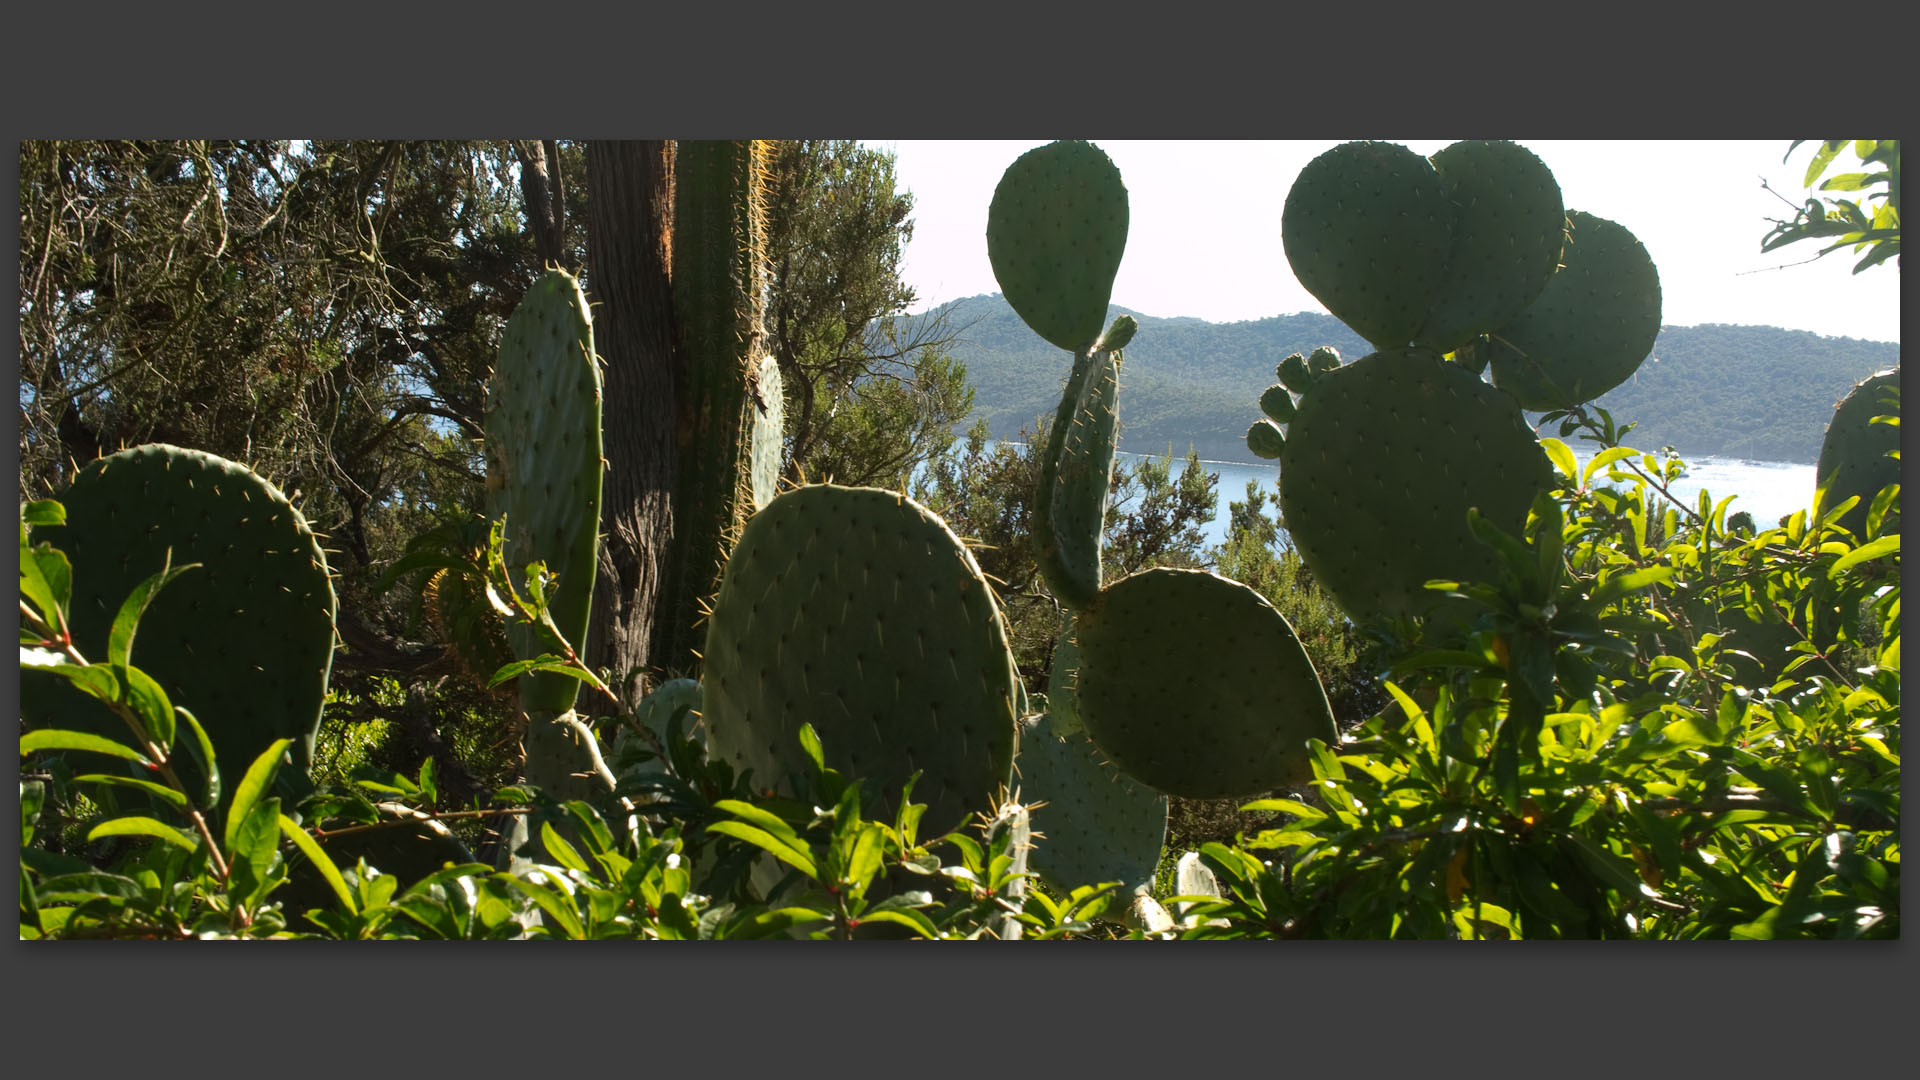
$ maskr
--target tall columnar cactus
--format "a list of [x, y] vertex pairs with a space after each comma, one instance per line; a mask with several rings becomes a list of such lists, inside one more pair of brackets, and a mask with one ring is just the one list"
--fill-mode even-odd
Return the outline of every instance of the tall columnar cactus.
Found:
[[[1857, 495], [1861, 501], [1838, 521], [1864, 542], [1868, 513], [1875, 498], [1886, 485], [1900, 483], [1900, 459], [1886, 455], [1899, 449], [1899, 427], [1874, 421], [1875, 416], [1899, 416], [1900, 369], [1892, 368], [1875, 374], [1855, 387], [1839, 404], [1825, 434], [1816, 468], [1816, 494], [1823, 511]], [[1897, 516], [1882, 525], [1883, 533], [1898, 531]]]
[[[279, 738], [292, 739], [295, 764], [303, 771], [310, 766], [331, 668], [337, 603], [323, 552], [303, 516], [275, 486], [240, 464], [200, 451], [153, 443], [103, 457], [82, 469], [62, 496], [68, 523], [36, 532], [66, 552], [73, 568], [72, 629], [77, 645], [89, 659], [104, 661], [113, 618], [134, 587], [166, 565], [199, 564], [161, 589], [142, 618], [129, 660], [153, 677], [173, 703], [191, 710], [213, 739], [218, 767], [229, 784], [236, 782], [256, 756]], [[125, 739], [124, 723], [97, 703], [59, 682], [27, 674], [22, 685], [22, 713], [29, 726], [75, 727]]]
[[814, 726], [832, 767], [871, 783], [878, 817], [891, 817], [898, 792], [915, 771], [925, 772], [913, 795], [926, 801], [925, 826], [938, 832], [958, 828], [970, 815], [988, 809], [995, 793], [1011, 782], [1019, 685], [1004, 623], [990, 588], [970, 553], [936, 515], [896, 492], [815, 484], [785, 492], [748, 521], [726, 564], [706, 626], [702, 713], [711, 748], [768, 790], [805, 773], [798, 736], [800, 724]]
[[675, 440], [680, 468], [674, 498], [674, 534], [654, 630], [652, 664], [670, 668], [689, 666], [699, 642], [699, 605], [711, 596], [729, 545], [761, 495], [770, 498], [778, 470], [781, 393], [776, 365], [766, 358], [765, 308], [768, 294], [767, 207], [771, 182], [771, 144], [761, 140], [693, 140], [677, 142], [674, 153], [674, 215], [671, 286], [680, 372]]
[[[490, 517], [507, 519], [503, 556], [517, 586], [531, 562], [543, 562], [551, 578], [544, 591], [554, 625], [576, 653], [582, 648], [588, 626], [597, 560], [602, 479], [601, 381], [586, 300], [576, 280], [562, 270], [550, 270], [540, 276], [509, 320], [489, 387], [485, 415]], [[581, 798], [606, 789], [608, 777], [590, 733], [571, 713], [581, 683], [561, 675], [538, 673], [521, 676], [521, 703], [529, 719], [526, 774], [529, 781], [560, 798]], [[532, 627], [517, 623], [508, 629], [511, 645], [525, 659], [558, 650]]]

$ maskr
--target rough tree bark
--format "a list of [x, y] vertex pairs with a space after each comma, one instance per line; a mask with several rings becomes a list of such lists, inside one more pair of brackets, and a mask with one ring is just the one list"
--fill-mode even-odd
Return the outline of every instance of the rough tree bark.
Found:
[[587, 179], [590, 204], [587, 283], [593, 307], [595, 347], [603, 360], [604, 451], [608, 465], [603, 488], [602, 549], [585, 659], [591, 667], [612, 669], [616, 686], [627, 698], [644, 688], [637, 680], [638, 671], [653, 662], [649, 653], [660, 586], [674, 528], [672, 498], [679, 461], [675, 435], [678, 374], [669, 269], [673, 216], [673, 144], [661, 141], [595, 141], [587, 146]]

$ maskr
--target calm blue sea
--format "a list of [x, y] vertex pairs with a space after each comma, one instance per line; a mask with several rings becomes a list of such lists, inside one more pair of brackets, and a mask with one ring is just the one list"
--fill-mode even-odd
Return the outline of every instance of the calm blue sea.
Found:
[[[1775, 524], [1779, 518], [1807, 507], [1813, 497], [1814, 466], [1808, 465], [1708, 457], [1688, 461], [1688, 474], [1669, 487], [1673, 494], [1693, 507], [1703, 489], [1716, 501], [1731, 495], [1737, 496], [1727, 512], [1747, 511], [1762, 528]], [[1206, 461], [1205, 468], [1219, 475], [1217, 514], [1204, 530], [1209, 545], [1223, 543], [1230, 501], [1244, 501], [1247, 483], [1252, 480], [1270, 495], [1269, 508], [1277, 494], [1278, 468], [1272, 464]], [[1143, 456], [1122, 452], [1116, 456], [1130, 463]], [[1575, 451], [1582, 469], [1593, 456]]]

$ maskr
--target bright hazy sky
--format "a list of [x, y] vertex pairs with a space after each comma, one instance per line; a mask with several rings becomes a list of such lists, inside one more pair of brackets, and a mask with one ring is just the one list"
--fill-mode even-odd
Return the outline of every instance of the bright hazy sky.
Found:
[[[1765, 325], [1878, 341], [1899, 341], [1899, 273], [1890, 261], [1853, 276], [1855, 257], [1846, 248], [1801, 266], [1820, 246], [1807, 241], [1763, 255], [1759, 246], [1773, 218], [1790, 218], [1792, 208], [1761, 187], [1762, 176], [1787, 200], [1804, 200], [1802, 181], [1814, 147], [1804, 143], [1783, 163], [1791, 139], [1764, 141], [1520, 141], [1554, 172], [1566, 206], [1623, 224], [1646, 244], [1663, 284], [1663, 325], [1722, 323]], [[1166, 142], [1093, 140], [1114, 160], [1129, 191], [1130, 223], [1126, 253], [1115, 284], [1112, 302], [1157, 317], [1193, 316], [1221, 323], [1325, 309], [1295, 279], [1282, 253], [1280, 226], [1285, 194], [1302, 167], [1336, 142]], [[1004, 168], [1041, 141], [871, 141], [868, 145], [896, 152], [896, 182], [914, 195], [914, 234], [905, 254], [904, 277], [919, 295], [917, 310], [953, 299], [999, 291], [988, 262], [984, 236], [987, 207]], [[1455, 140], [1395, 140], [1429, 156]], [[1828, 173], [1844, 172], [1858, 161], [1845, 151]]]

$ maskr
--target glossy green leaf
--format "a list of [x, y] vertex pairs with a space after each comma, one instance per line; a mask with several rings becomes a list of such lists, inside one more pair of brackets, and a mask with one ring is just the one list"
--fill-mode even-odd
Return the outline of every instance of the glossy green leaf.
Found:
[[114, 676], [119, 680], [124, 691], [123, 702], [143, 724], [148, 735], [163, 752], [170, 752], [176, 732], [176, 713], [163, 688], [140, 668], [115, 662], [111, 667]]
[[1612, 575], [1593, 592], [1592, 599], [1595, 604], [1607, 604], [1627, 594], [1652, 585], [1670, 582], [1674, 578], [1675, 570], [1670, 566], [1650, 566]]
[[185, 723], [191, 736], [184, 744], [187, 748], [190, 756], [206, 778], [205, 796], [203, 806], [210, 808], [218, 804], [222, 791], [222, 781], [210, 737], [194, 715], [184, 707], [175, 706], [176, 717]]
[[142, 790], [178, 808], [185, 809], [188, 803], [187, 797], [182, 793], [174, 789], [158, 783], [125, 776], [106, 774], [88, 774], [72, 777], [75, 783], [96, 783]]
[[176, 828], [151, 818], [140, 816], [114, 818], [94, 826], [89, 832], [87, 838], [90, 842], [106, 836], [148, 836], [157, 838], [189, 852], [196, 850], [199, 844], [192, 836]]
[[1827, 576], [1831, 580], [1838, 580], [1844, 573], [1861, 563], [1900, 551], [1900, 534], [1896, 532], [1879, 538], [1854, 549], [1839, 559], [1829, 568]]
[[305, 830], [302, 826], [283, 814], [278, 817], [279, 831], [304, 854], [333, 891], [343, 907], [351, 914], [357, 915], [360, 910], [351, 891], [331, 858]]
[[147, 757], [139, 751], [113, 740], [88, 733], [58, 729], [43, 729], [24, 733], [20, 737], [20, 751], [22, 755], [42, 751], [84, 751], [106, 754], [143, 764], [149, 763]]
[[1581, 473], [1580, 482], [1583, 487], [1589, 486], [1595, 472], [1620, 460], [1638, 455], [1639, 451], [1631, 448], [1617, 446], [1603, 450], [1592, 459]]
[[232, 802], [228, 808], [223, 836], [223, 847], [230, 851], [234, 848], [241, 827], [259, 802], [263, 793], [269, 788], [292, 739], [279, 739], [274, 742], [251, 763], [245, 775], [235, 789]]
[[20, 586], [22, 594], [33, 603], [41, 620], [57, 631], [66, 624], [71, 592], [71, 567], [66, 555], [45, 544], [29, 549], [24, 524], [22, 531]]
[[811, 878], [818, 879], [819, 873], [817, 866], [810, 854], [797, 848], [762, 829], [737, 821], [719, 821], [708, 824], [707, 831], [731, 836], [757, 846]]
[[169, 582], [183, 573], [199, 567], [198, 562], [176, 567], [170, 567], [171, 550], [161, 570], [137, 584], [122, 603], [113, 621], [109, 634], [106, 660], [115, 665], [131, 664], [131, 652], [139, 622], [154, 596]]
[[232, 891], [248, 906], [258, 902], [271, 885], [271, 874], [281, 836], [279, 827], [280, 799], [272, 796], [255, 804], [237, 830], [230, 830], [233, 838], [229, 843], [227, 853]]
[[1556, 438], [1546, 437], [1538, 440], [1549, 458], [1563, 476], [1570, 480], [1577, 480], [1579, 476], [1577, 460], [1573, 452], [1566, 443]]
[[577, 940], [586, 938], [586, 930], [570, 897], [563, 889], [534, 882], [531, 875], [538, 874], [557, 884], [562, 880], [548, 870], [536, 867], [527, 871], [525, 877], [509, 875], [507, 879], [510, 885], [532, 899], [548, 917], [556, 922], [569, 938]]
[[592, 874], [592, 867], [571, 844], [562, 838], [551, 822], [541, 822], [541, 839], [546, 851], [557, 863], [566, 868], [584, 874]]

